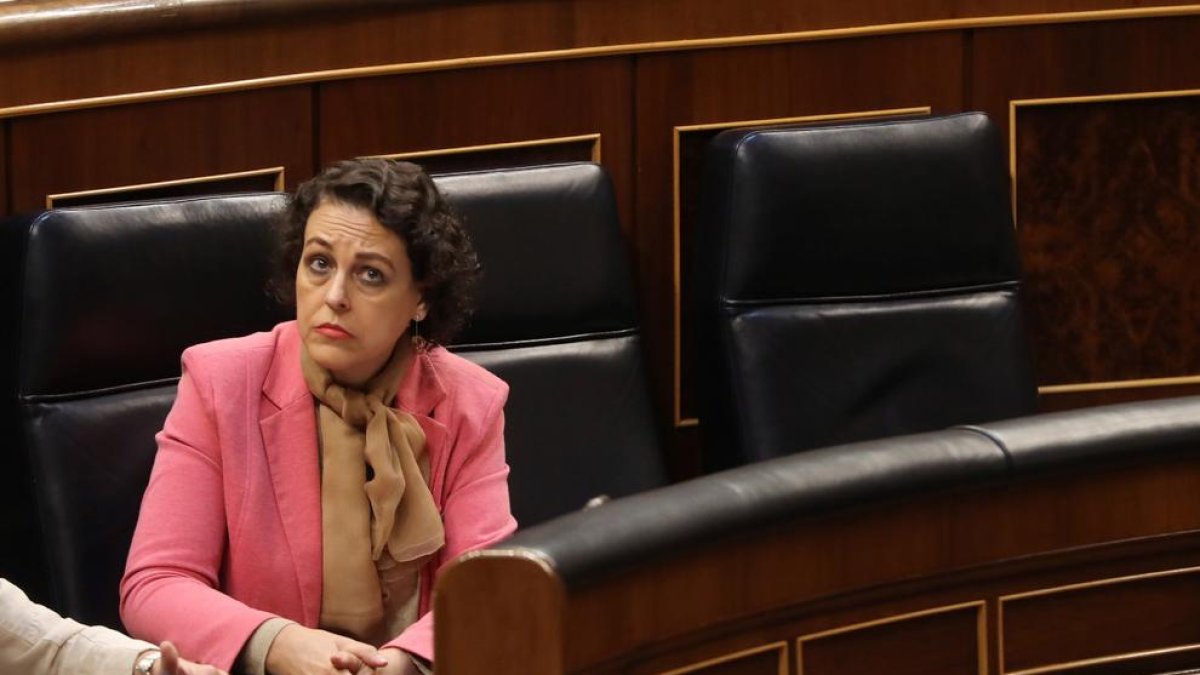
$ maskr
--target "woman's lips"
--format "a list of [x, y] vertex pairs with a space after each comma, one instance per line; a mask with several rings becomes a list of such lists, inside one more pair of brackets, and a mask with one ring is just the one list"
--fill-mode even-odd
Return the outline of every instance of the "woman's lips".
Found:
[[352, 338], [354, 336], [342, 327], [332, 324], [321, 324], [315, 328], [315, 331], [324, 336], [331, 339], [339, 340]]

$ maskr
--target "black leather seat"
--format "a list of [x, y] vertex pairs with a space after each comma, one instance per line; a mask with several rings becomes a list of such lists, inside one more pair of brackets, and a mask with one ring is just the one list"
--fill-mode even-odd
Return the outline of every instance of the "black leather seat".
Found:
[[117, 588], [155, 451], [154, 439], [174, 399], [181, 350], [194, 343], [266, 329], [285, 317], [264, 291], [272, 244], [268, 226], [284, 204], [281, 194], [263, 194], [189, 199], [50, 211], [7, 225], [8, 255], [20, 260], [6, 354], [15, 356], [14, 390], [5, 410], [5, 486], [27, 492], [31, 472], [35, 500], [20, 505], [24, 535], [35, 539], [5, 539], [4, 567], [25, 571], [43, 564], [44, 579], [20, 580], [50, 593], [40, 599], [82, 621], [119, 627]]
[[1018, 309], [1019, 266], [1000, 136], [985, 114], [969, 113], [954, 116], [820, 127], [733, 130], [717, 136], [706, 159], [704, 186], [706, 222], [698, 235], [697, 310], [705, 458], [708, 468], [720, 468], [818, 447], [1015, 416], [1034, 411], [1035, 390]]
[[618, 497], [661, 485], [666, 482], [642, 358], [633, 291], [610, 182], [599, 165], [581, 163], [439, 176], [435, 179], [464, 220], [479, 253], [483, 271], [478, 310], [454, 351], [490, 369], [509, 383], [511, 391], [506, 413], [506, 447], [511, 468], [510, 487], [514, 514], [522, 527], [582, 508], [589, 499], [602, 495]]

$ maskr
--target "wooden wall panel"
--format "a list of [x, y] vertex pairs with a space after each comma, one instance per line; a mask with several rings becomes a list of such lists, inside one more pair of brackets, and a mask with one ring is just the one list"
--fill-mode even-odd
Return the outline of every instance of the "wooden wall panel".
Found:
[[[963, 45], [960, 33], [946, 32], [880, 38], [643, 56], [637, 59], [637, 154], [639, 165], [637, 250], [647, 335], [661, 407], [681, 425], [689, 425], [696, 416], [689, 316], [690, 297], [675, 297], [691, 289], [690, 259], [677, 259], [691, 249], [693, 221], [680, 222], [676, 233], [674, 200], [678, 197], [681, 214], [695, 214], [696, 190], [675, 196], [675, 128], [699, 125], [741, 126], [751, 121], [810, 116], [876, 112], [890, 109], [919, 107], [942, 113], [960, 110], [963, 98]], [[683, 436], [672, 460], [674, 474], [681, 476], [696, 473], [694, 437]], [[682, 327], [677, 351], [675, 320], [677, 299]], [[699, 153], [690, 153], [687, 171], [694, 175]]]
[[[628, 233], [633, 227], [632, 87], [630, 59], [612, 58], [489, 68], [344, 81], [322, 85], [318, 93], [320, 115], [319, 148], [322, 163], [355, 156], [451, 150], [458, 148], [534, 141], [597, 134], [602, 161], [613, 178], [623, 226]], [[477, 161], [495, 164], [481, 153], [477, 153]]]
[[[890, 617], [856, 626], [847, 626], [827, 632], [803, 637], [798, 641], [798, 661], [800, 675], [838, 675], [844, 673], [891, 673], [895, 675], [985, 675], [988, 671], [986, 664], [985, 606], [982, 601], [961, 606], [926, 611], [907, 616]], [[931, 643], [939, 644], [939, 649], [928, 649]]]
[[1139, 101], [1120, 98], [1131, 94], [1200, 90], [1200, 60], [1195, 58], [1200, 19], [1186, 18], [979, 30], [974, 34], [972, 79], [975, 106], [990, 113], [1011, 137], [1016, 194], [1015, 213], [1026, 282], [1027, 316], [1045, 408], [1058, 408], [1180, 393], [1200, 374], [1200, 354], [1190, 344], [1199, 327], [1193, 297], [1200, 288], [1200, 255], [1191, 241], [1200, 219], [1200, 172], [1193, 161], [1200, 138], [1200, 96], [1172, 95]]
[[[1045, 589], [1001, 599], [1003, 672], [1017, 671], [1132, 655], [1174, 650], [1194, 652], [1200, 649], [1200, 631], [1194, 599], [1200, 595], [1200, 570], [1192, 569], [1137, 576], [1123, 579], [1098, 580], [1074, 586]], [[1130, 623], [1121, 608], [1139, 607], [1139, 621]]]
[[[15, 21], [0, 39], [0, 107], [260, 78], [288, 76], [326, 70], [584, 48], [626, 47], [644, 50], [663, 40], [740, 39], [751, 36], [880, 27], [917, 22], [955, 26], [975, 20], [1052, 13], [1093, 13], [1097, 11], [1189, 11], [1190, 0], [927, 0], [923, 2], [812, 0], [757, 0], [745, 3], [711, 0], [477, 0], [461, 2], [375, 3], [375, 8], [353, 7], [284, 13], [239, 6], [226, 12], [222, 22], [211, 19], [213, 2], [174, 4], [169, 13], [154, 5], [94, 11], [96, 16], [52, 17], [46, 22], [70, 24], [60, 29]], [[136, 12], [153, 13], [154, 17], [131, 18]]]
[[312, 175], [312, 145], [311, 96], [308, 87], [293, 87], [107, 108], [91, 109], [11, 120], [12, 208], [22, 210], [43, 208], [48, 195], [247, 171], [283, 166], [288, 187]]

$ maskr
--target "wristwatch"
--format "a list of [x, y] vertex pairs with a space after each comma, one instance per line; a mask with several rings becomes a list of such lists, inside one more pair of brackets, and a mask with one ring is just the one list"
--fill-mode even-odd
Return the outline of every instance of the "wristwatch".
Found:
[[158, 662], [162, 655], [161, 651], [157, 649], [153, 649], [148, 651], [137, 660], [134, 666], [134, 672], [138, 675], [151, 675], [154, 665]]

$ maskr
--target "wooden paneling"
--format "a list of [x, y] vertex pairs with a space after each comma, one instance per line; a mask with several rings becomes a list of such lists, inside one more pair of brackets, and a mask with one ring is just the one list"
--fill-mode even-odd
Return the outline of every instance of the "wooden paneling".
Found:
[[79, 111], [11, 120], [11, 163], [14, 209], [42, 209], [48, 195], [193, 178], [284, 166], [288, 187], [312, 175], [312, 147], [311, 98], [308, 88], [296, 87]]
[[[598, 133], [603, 163], [612, 175], [623, 226], [628, 232], [633, 226], [631, 61], [625, 57], [430, 73], [330, 83], [319, 89], [320, 131], [319, 146], [322, 163], [354, 156], [446, 150], [472, 146], [525, 142]], [[495, 165], [484, 153], [474, 155], [480, 167]]]
[[[1200, 60], [1195, 59], [1200, 20], [1193, 17], [1104, 23], [977, 30], [973, 38], [973, 105], [990, 113], [1007, 133], [1014, 134], [1016, 193], [1015, 213], [1026, 280], [1027, 312], [1040, 385], [1064, 385], [1200, 375], [1200, 355], [1190, 346], [1196, 327], [1192, 296], [1200, 283], [1195, 250], [1188, 242], [1200, 216], [1195, 197], [1200, 175], [1191, 160], [1198, 140], [1197, 97], [1139, 101], [1105, 100], [1129, 94], [1200, 89]], [[1072, 401], [1098, 403], [1163, 395], [1143, 386], [1135, 391], [1048, 392], [1042, 397], [1047, 408], [1069, 407]], [[1056, 105], [1061, 98], [1086, 96], [1102, 100]]]
[[[1200, 597], [1200, 570], [1161, 573], [1114, 580], [1100, 580], [1071, 587], [1041, 590], [1034, 593], [1001, 599], [1003, 672], [1008, 672], [1168, 650], [1200, 651], [1200, 626], [1195, 598]], [[1138, 620], [1131, 623], [1122, 608], [1139, 607]]]
[[[960, 34], [947, 32], [884, 38], [644, 56], [637, 59], [637, 155], [639, 163], [637, 250], [647, 335], [661, 407], [681, 422], [696, 416], [690, 333], [686, 324], [680, 336], [680, 381], [676, 381], [675, 313], [678, 301], [681, 322], [686, 320], [690, 297], [675, 297], [691, 289], [691, 271], [679, 255], [691, 249], [693, 222], [681, 222], [677, 233], [675, 224], [674, 147], [677, 126], [720, 124], [733, 127], [756, 121], [805, 116], [853, 113], [926, 106], [937, 112], [957, 111], [962, 105], [963, 47]], [[678, 449], [673, 462], [677, 476], [696, 472], [692, 449]], [[695, 214], [696, 191], [679, 195], [681, 214]], [[694, 174], [697, 151], [686, 155], [688, 175]]]
[[[921, 675], [953, 674], [958, 675], [983, 675], [987, 672], [985, 656], [984, 602], [898, 617], [890, 617], [858, 626], [845, 627], [824, 633], [801, 638], [798, 642], [799, 675], [835, 675], [843, 673], [881, 673]], [[940, 644], [940, 649], [929, 649], [924, 647], [934, 643]]]
[[1194, 160], [1200, 148], [1200, 91], [1190, 96], [1017, 107], [1016, 188], [1020, 248], [1024, 252], [1026, 316], [1035, 337], [1036, 371], [1040, 384], [1053, 385], [1123, 381], [1200, 375], [1200, 345], [1195, 341], [1200, 313], [1200, 165]]

